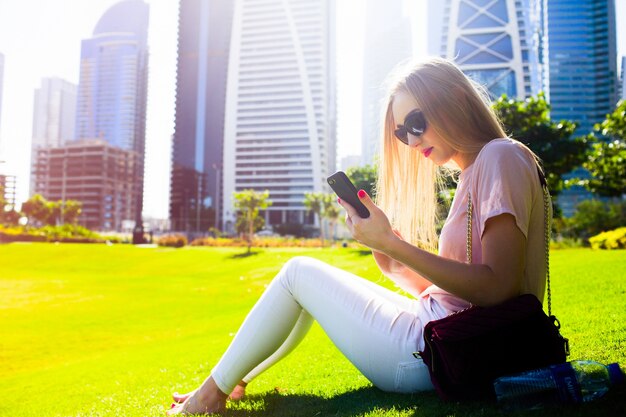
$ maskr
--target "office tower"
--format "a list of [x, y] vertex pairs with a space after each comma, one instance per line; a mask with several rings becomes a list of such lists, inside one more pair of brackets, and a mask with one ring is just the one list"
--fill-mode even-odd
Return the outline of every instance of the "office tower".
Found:
[[612, 111], [617, 100], [617, 59], [615, 27], [615, 0], [549, 0], [547, 4], [549, 71], [551, 117], [554, 121], [562, 119], [579, 122], [577, 134], [586, 134], [592, 131], [594, 124], [602, 121], [607, 113]]
[[305, 192], [319, 192], [327, 190], [325, 179], [336, 167], [335, 121], [336, 113], [335, 90], [334, 3], [329, 0], [236, 0], [235, 4], [231, 42], [225, 116], [223, 181], [224, 193], [224, 226], [229, 231], [233, 230], [236, 218], [233, 202], [233, 192], [246, 189], [269, 190], [273, 205], [264, 212], [266, 224], [295, 223], [312, 223], [314, 218], [303, 205]]
[[[547, 2], [547, 12], [549, 68], [549, 101], [551, 105], [551, 118], [556, 121], [564, 119], [579, 123], [576, 135], [584, 135], [592, 131], [594, 124], [602, 122], [606, 114], [612, 112], [618, 97], [617, 88], [617, 59], [615, 25], [615, 5], [613, 0], [583, 0], [579, 1], [551, 0]], [[574, 214], [577, 204], [592, 197], [592, 194], [578, 185], [564, 191], [559, 195], [558, 202], [564, 216], [568, 217]], [[583, 177], [589, 174], [581, 169], [573, 171], [572, 176]]]
[[494, 98], [506, 93], [510, 97], [524, 98], [536, 94], [543, 89], [544, 84], [542, 51], [540, 41], [543, 35], [543, 0], [446, 0], [443, 14], [442, 55], [454, 60], [467, 75], [486, 86]]
[[145, 126], [147, 95], [148, 67], [148, 47], [147, 43], [149, 7], [143, 0], [123, 0], [109, 8], [97, 23], [92, 38], [83, 40], [81, 46], [80, 77], [78, 93], [75, 139], [101, 139], [124, 150], [131, 150], [137, 153], [140, 163], [135, 166], [134, 183], [139, 191], [135, 207], [137, 211], [133, 216], [138, 229], [134, 233], [134, 242], [140, 241], [143, 234], [141, 215], [143, 199], [143, 163], [145, 151]]
[[373, 164], [379, 151], [382, 130], [381, 123], [382, 108], [386, 90], [385, 81], [394, 68], [399, 64], [407, 62], [412, 56], [411, 28], [409, 17], [403, 13], [403, 0], [368, 0], [366, 6], [365, 43], [363, 69], [362, 128], [362, 164]]
[[72, 141], [61, 147], [40, 147], [35, 149], [35, 160], [33, 173], [36, 193], [51, 201], [59, 201], [74, 200], [82, 202], [82, 211], [78, 223], [92, 230], [107, 231], [120, 231], [125, 221], [133, 218], [140, 190], [135, 185], [133, 176], [136, 165], [141, 163], [138, 154], [131, 150], [125, 150], [111, 145], [102, 139]]
[[205, 232], [211, 227], [220, 227], [220, 206], [222, 201], [221, 184], [223, 157], [224, 120], [226, 87], [233, 7], [233, 0], [181, 0], [179, 4], [179, 20], [175, 126], [173, 145], [170, 203], [169, 213], [172, 230], [188, 232]]
[[[60, 78], [43, 78], [40, 88], [36, 89], [34, 95], [33, 128], [31, 147], [31, 163], [34, 162], [37, 147], [58, 147], [74, 139], [74, 132], [76, 112], [76, 85]], [[34, 192], [34, 176], [31, 176], [31, 185], [30, 190], [32, 196]]]

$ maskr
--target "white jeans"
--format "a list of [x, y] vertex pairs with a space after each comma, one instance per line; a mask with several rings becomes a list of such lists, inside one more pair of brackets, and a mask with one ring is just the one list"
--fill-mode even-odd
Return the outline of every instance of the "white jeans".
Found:
[[314, 320], [318, 322], [335, 345], [365, 377], [381, 390], [406, 393], [432, 389], [428, 371], [422, 360], [414, 357], [412, 353], [423, 348], [422, 329], [428, 321], [446, 316], [445, 310], [429, 298], [424, 300], [417, 300], [406, 297], [342, 270], [312, 258], [296, 257], [288, 261], [274, 279], [248, 315], [229, 347], [211, 373], [218, 387], [225, 393], [230, 393], [241, 379], [248, 382], [291, 352], [304, 337]]

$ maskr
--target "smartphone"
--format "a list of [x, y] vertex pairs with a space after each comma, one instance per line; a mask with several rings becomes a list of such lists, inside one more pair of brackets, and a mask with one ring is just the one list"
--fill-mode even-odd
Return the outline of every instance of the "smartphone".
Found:
[[355, 208], [355, 209], [361, 218], [367, 218], [370, 216], [370, 212], [360, 200], [357, 193], [357, 189], [343, 171], [338, 171], [327, 178], [327, 182], [336, 194], [343, 200]]

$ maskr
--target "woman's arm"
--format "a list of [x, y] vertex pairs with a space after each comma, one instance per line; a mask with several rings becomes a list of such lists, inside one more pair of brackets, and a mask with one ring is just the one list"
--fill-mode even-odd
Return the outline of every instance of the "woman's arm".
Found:
[[376, 251], [381, 252], [406, 266], [439, 287], [476, 305], [494, 305], [519, 294], [525, 262], [525, 236], [518, 228], [512, 215], [504, 214], [489, 219], [486, 223], [482, 239], [483, 263], [470, 265], [438, 256], [418, 248], [394, 235], [386, 215], [366, 195], [360, 199], [369, 209], [371, 216], [363, 220], [348, 203], [340, 202], [347, 212], [346, 224], [356, 239]]
[[394, 282], [401, 289], [417, 298], [425, 289], [429, 287], [432, 283], [413, 270], [409, 268], [405, 265], [397, 261], [384, 253], [372, 249], [372, 253], [377, 264], [382, 273]]

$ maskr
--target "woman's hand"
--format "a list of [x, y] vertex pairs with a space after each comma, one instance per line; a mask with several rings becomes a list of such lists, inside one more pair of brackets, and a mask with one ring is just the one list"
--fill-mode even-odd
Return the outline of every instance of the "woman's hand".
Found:
[[383, 251], [388, 244], [399, 237], [393, 231], [387, 217], [374, 203], [364, 190], [359, 190], [358, 195], [360, 200], [370, 212], [369, 218], [361, 218], [353, 207], [345, 201], [338, 199], [339, 204], [346, 210], [346, 224], [354, 239], [376, 251]]

